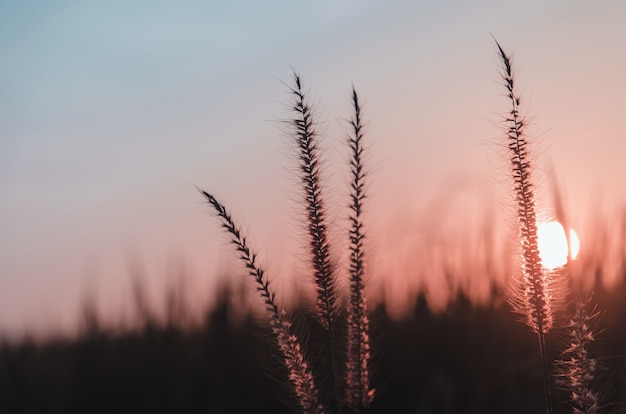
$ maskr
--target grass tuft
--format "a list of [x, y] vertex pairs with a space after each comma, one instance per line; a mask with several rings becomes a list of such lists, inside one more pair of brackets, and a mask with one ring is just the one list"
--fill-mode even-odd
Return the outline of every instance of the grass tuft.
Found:
[[[348, 142], [352, 155], [350, 163], [351, 179], [351, 202], [349, 206], [349, 215], [351, 226], [349, 230], [350, 272], [350, 298], [347, 313], [347, 348], [345, 354], [337, 350], [344, 340], [338, 330], [339, 309], [336, 289], [337, 275], [331, 259], [324, 195], [322, 188], [318, 136], [314, 112], [304, 93], [301, 77], [294, 71], [294, 84], [289, 90], [294, 100], [292, 107], [293, 117], [287, 121], [297, 149], [299, 178], [303, 189], [308, 241], [309, 255], [316, 293], [315, 316], [325, 330], [332, 371], [330, 389], [334, 389], [334, 396], [326, 395], [325, 388], [319, 393], [310, 370], [301, 351], [297, 336], [291, 334], [291, 325], [283, 312], [279, 311], [263, 269], [256, 264], [256, 255], [248, 246], [246, 240], [223, 205], [207, 192], [199, 190], [215, 210], [250, 275], [255, 281], [271, 321], [271, 326], [289, 373], [291, 384], [304, 412], [309, 413], [323, 411], [320, 402], [341, 414], [345, 403], [354, 412], [360, 412], [369, 406], [374, 396], [374, 389], [370, 387], [370, 351], [369, 322], [364, 291], [364, 238], [362, 211], [365, 194], [364, 180], [361, 108], [356, 91], [352, 88], [352, 102], [355, 116], [351, 119], [352, 130]], [[340, 368], [339, 355], [346, 356], [344, 373]], [[328, 378], [321, 372], [315, 372], [321, 377]]]

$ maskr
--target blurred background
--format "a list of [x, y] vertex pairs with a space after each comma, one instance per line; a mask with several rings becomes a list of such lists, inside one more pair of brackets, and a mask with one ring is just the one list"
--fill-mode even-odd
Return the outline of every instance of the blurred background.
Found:
[[[581, 240], [581, 253], [568, 274], [572, 286], [594, 289], [606, 313], [608, 350], [619, 356], [624, 336], [616, 320], [624, 293], [626, 218], [624, 105], [626, 61], [626, 7], [619, 1], [440, 2], [432, 1], [386, 5], [374, 1], [302, 4], [283, 2], [157, 2], [38, 1], [0, 2], [0, 331], [4, 344], [0, 366], [7, 412], [108, 412], [104, 402], [121, 394], [125, 400], [147, 401], [145, 393], [172, 399], [154, 407], [200, 407], [209, 412], [251, 412], [245, 407], [228, 407], [229, 376], [258, 384], [250, 401], [280, 394], [281, 384], [266, 385], [265, 361], [263, 325], [249, 313], [259, 304], [215, 218], [193, 186], [210, 191], [229, 207], [259, 250], [281, 303], [299, 315], [312, 296], [305, 263], [299, 262], [305, 242], [300, 224], [302, 212], [291, 143], [280, 122], [289, 116], [288, 87], [295, 67], [317, 108], [336, 260], [342, 264], [348, 199], [346, 135], [352, 83], [364, 101], [368, 178], [368, 297], [379, 318], [381, 362], [374, 374], [381, 390], [379, 411], [419, 412], [512, 412], [508, 405], [483, 405], [502, 394], [503, 378], [524, 368], [524, 358], [535, 358], [534, 339], [507, 309], [502, 296], [515, 269], [515, 221], [500, 122], [509, 108], [499, 77], [500, 65], [492, 34], [512, 56], [532, 141], [540, 220], [552, 220], [560, 203]], [[502, 403], [532, 411], [533, 407], [512, 403], [536, 395], [533, 370], [511, 388], [522, 393]], [[452, 331], [476, 343], [460, 349], [441, 349]], [[411, 390], [427, 393], [402, 407], [390, 405]], [[459, 404], [451, 407], [428, 404], [451, 391]], [[444, 355], [431, 373], [426, 365], [434, 348]], [[499, 358], [520, 364], [494, 374]], [[609, 388], [623, 394], [623, 369]], [[227, 354], [239, 363], [214, 368]], [[46, 400], [49, 410], [27, 404]], [[204, 393], [213, 383], [216, 400]], [[146, 378], [156, 378], [159, 385], [145, 385]], [[141, 376], [123, 381], [131, 370]], [[286, 410], [280, 402], [268, 411]], [[413, 358], [412, 365], [392, 358]]]

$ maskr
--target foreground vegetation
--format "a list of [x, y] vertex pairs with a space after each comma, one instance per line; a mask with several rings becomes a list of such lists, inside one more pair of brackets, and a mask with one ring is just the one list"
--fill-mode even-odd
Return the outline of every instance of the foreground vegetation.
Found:
[[[81, 336], [75, 340], [58, 340], [40, 344], [30, 341], [0, 347], [0, 412], [7, 413], [174, 413], [289, 413], [291, 396], [284, 387], [284, 370], [276, 361], [267, 325], [250, 314], [233, 324], [233, 314], [240, 314], [241, 309], [233, 309], [228, 294], [224, 293], [218, 306], [206, 314], [202, 323], [191, 327], [185, 318], [167, 322], [145, 321], [141, 329], [115, 333], [114, 327], [102, 328], [89, 314]], [[372, 312], [373, 361], [372, 382], [379, 392], [366, 413], [537, 413], [543, 410], [541, 364], [536, 348], [536, 340], [509, 310], [498, 293], [486, 307], [475, 307], [462, 295], [442, 314], [432, 314], [422, 297], [406, 319], [395, 322], [386, 316], [383, 304]], [[599, 321], [600, 342], [592, 351], [599, 355], [610, 353], [619, 357], [607, 360], [600, 384], [606, 412], [619, 412], [624, 405], [626, 384], [626, 326], [621, 319], [626, 312], [626, 284], [622, 283], [608, 292], [597, 283], [595, 297], [605, 312]], [[290, 313], [298, 326], [309, 333], [310, 344], [323, 333], [315, 320], [301, 309]], [[555, 389], [561, 403], [554, 406], [555, 413], [569, 413], [567, 392]], [[549, 357], [556, 358], [561, 350], [548, 347]]]

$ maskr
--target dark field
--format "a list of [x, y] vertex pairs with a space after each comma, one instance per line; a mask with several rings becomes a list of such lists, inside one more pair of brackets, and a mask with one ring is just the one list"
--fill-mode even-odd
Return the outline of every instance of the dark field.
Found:
[[[200, 326], [183, 328], [184, 318], [163, 323], [148, 319], [140, 330], [112, 333], [111, 329], [102, 328], [96, 315], [85, 312], [82, 333], [77, 340], [52, 340], [41, 344], [27, 340], [11, 345], [5, 343], [0, 349], [0, 413], [288, 413], [295, 406], [288, 391], [286, 371], [280, 364], [268, 328], [250, 315], [233, 324], [233, 309], [226, 290], [219, 305], [206, 315]], [[534, 334], [517, 321], [497, 291], [490, 306], [475, 307], [462, 295], [443, 314], [432, 314], [422, 297], [409, 317], [400, 322], [389, 320], [382, 305], [372, 312], [373, 382], [378, 394], [367, 413], [537, 413], [543, 410], [541, 367]], [[603, 356], [601, 377], [597, 383], [606, 413], [624, 412], [626, 326], [622, 319], [626, 312], [626, 285], [622, 283], [608, 292], [597, 283], [594, 297], [602, 310], [594, 356]], [[320, 326], [302, 309], [291, 314], [299, 331], [306, 333], [307, 355], [318, 357], [325, 353], [324, 336]], [[332, 400], [323, 380], [329, 371], [322, 361], [329, 358], [309, 358], [315, 373], [322, 381], [320, 387], [327, 400]], [[559, 330], [548, 336], [550, 358], [554, 361], [562, 349]], [[562, 392], [554, 398], [556, 412], [572, 412], [566, 407], [567, 394]]]

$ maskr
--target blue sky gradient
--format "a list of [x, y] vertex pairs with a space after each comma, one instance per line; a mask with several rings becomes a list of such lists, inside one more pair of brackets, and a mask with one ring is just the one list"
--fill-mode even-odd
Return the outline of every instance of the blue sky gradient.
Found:
[[[217, 275], [231, 269], [229, 250], [193, 185], [199, 185], [222, 199], [248, 228], [274, 270], [279, 291], [297, 283], [297, 266], [289, 258], [303, 245], [297, 235], [297, 190], [289, 157], [289, 143], [277, 121], [286, 117], [291, 66], [299, 70], [321, 112], [331, 188], [344, 195], [345, 119], [350, 115], [349, 94], [352, 81], [364, 100], [370, 146], [372, 231], [378, 240], [396, 240], [375, 247], [379, 273], [401, 273], [412, 248], [396, 230], [398, 217], [419, 229], [439, 198], [449, 201], [450, 231], [462, 230], [484, 210], [483, 198], [494, 197], [498, 211], [507, 203], [499, 197], [508, 184], [497, 143], [500, 132], [493, 124], [507, 107], [498, 80], [498, 59], [490, 32], [512, 53], [537, 145], [538, 180], [545, 185], [552, 169], [562, 183], [575, 223], [582, 227], [593, 210], [610, 214], [626, 201], [623, 183], [626, 127], [623, 121], [626, 65], [626, 6], [620, 1], [438, 2], [282, 2], [23, 1], [0, 3], [0, 320], [0, 332], [72, 328], [83, 298], [93, 295], [104, 315], [114, 318], [129, 310], [130, 261], [145, 267], [146, 283], [158, 303], [174, 272], [187, 272], [193, 303], [210, 302]], [[346, 201], [337, 195], [333, 201], [338, 221]], [[456, 202], [456, 193], [473, 194]]]

